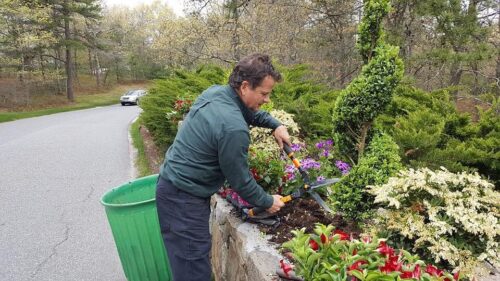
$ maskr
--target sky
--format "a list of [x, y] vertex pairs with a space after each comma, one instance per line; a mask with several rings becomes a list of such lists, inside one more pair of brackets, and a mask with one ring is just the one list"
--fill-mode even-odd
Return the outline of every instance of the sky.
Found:
[[[133, 7], [140, 4], [144, 3], [145, 4], [149, 4], [153, 2], [155, 0], [101, 0], [109, 7], [116, 5], [120, 5], [124, 6]], [[183, 0], [160, 0], [161, 2], [166, 3], [167, 3], [167, 5], [171, 7], [175, 14], [180, 15], [178, 16], [183, 16], [184, 14], [182, 10], [183, 8]]]

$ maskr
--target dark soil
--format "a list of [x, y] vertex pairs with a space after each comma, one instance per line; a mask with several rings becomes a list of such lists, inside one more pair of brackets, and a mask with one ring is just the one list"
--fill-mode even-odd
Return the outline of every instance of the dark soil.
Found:
[[306, 233], [312, 233], [316, 223], [321, 223], [326, 225], [330, 224], [343, 231], [350, 234], [355, 238], [358, 238], [360, 231], [355, 225], [343, 219], [342, 215], [335, 214], [331, 214], [324, 210], [314, 199], [307, 198], [305, 199], [298, 199], [288, 203], [278, 212], [278, 216], [280, 219], [280, 224], [276, 227], [272, 227], [260, 224], [259, 225], [259, 229], [265, 233], [271, 235], [270, 241], [281, 244], [292, 239], [293, 235], [291, 231], [297, 229], [306, 228]]

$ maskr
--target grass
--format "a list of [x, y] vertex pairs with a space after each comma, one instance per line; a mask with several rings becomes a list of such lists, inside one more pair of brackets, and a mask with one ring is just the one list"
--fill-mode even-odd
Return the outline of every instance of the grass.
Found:
[[135, 160], [135, 164], [138, 171], [137, 177], [143, 177], [149, 175], [153, 173], [150, 169], [148, 160], [145, 153], [145, 149], [143, 139], [139, 131], [141, 124], [140, 118], [138, 118], [131, 126], [130, 132], [134, 147], [136, 148], [138, 152]]
[[125, 92], [130, 89], [147, 88], [148, 84], [146, 83], [133, 83], [135, 84], [118, 85], [108, 89], [102, 89], [98, 91], [94, 89], [84, 89], [75, 93], [75, 102], [68, 102], [64, 96], [47, 96], [43, 97], [30, 107], [16, 109], [16, 111], [8, 112], [0, 112], [0, 122], [6, 122], [20, 119], [40, 116], [57, 113], [69, 111], [85, 109], [94, 107], [111, 105], [119, 103], [119, 97]]

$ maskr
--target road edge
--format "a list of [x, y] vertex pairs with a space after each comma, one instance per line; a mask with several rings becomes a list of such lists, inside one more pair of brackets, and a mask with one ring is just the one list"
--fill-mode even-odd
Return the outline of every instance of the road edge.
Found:
[[138, 149], [134, 146], [133, 141], [131, 134], [131, 128], [133, 123], [136, 122], [139, 117], [140, 116], [137, 116], [129, 123], [127, 131], [128, 139], [129, 150], [130, 166], [131, 164], [130, 175], [131, 179], [136, 179], [138, 175], [138, 169], [137, 171], [136, 161], [138, 153]]

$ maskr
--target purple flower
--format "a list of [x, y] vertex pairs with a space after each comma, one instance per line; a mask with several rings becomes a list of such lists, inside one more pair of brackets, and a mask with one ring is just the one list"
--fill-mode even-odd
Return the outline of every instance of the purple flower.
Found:
[[321, 141], [315, 144], [316, 148], [319, 149], [327, 149], [332, 147], [333, 145], [333, 140], [329, 139], [325, 141]]
[[321, 153], [321, 156], [327, 157], [331, 154], [329, 154], [329, 150], [327, 149], [326, 149]]
[[346, 174], [350, 171], [351, 167], [346, 163], [340, 160], [338, 160], [335, 162], [335, 166], [341, 171], [342, 175], [344, 175]]
[[292, 144], [291, 146], [291, 150], [295, 152], [300, 151], [302, 149], [303, 145], [299, 143], [300, 144]]
[[286, 165], [285, 170], [286, 173], [292, 173], [292, 175], [295, 171], [295, 167], [292, 165]]
[[318, 176], [316, 180], [317, 182], [321, 182], [325, 180], [325, 177], [323, 176]]
[[322, 141], [319, 142], [315, 144], [316, 148], [321, 149], [325, 146], [325, 143]]
[[302, 160], [301, 164], [304, 170], [315, 169], [320, 169], [321, 165], [320, 163], [311, 158], [306, 158]]

